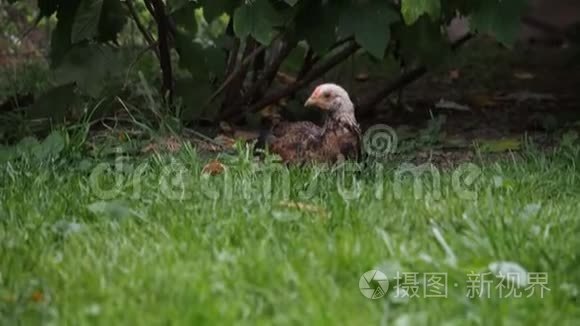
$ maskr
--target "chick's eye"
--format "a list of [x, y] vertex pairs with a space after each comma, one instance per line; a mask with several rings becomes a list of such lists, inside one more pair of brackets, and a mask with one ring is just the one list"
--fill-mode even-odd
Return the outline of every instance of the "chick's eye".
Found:
[[327, 99], [331, 97], [331, 94], [327, 92], [325, 92], [324, 94], [323, 92], [323, 97]]

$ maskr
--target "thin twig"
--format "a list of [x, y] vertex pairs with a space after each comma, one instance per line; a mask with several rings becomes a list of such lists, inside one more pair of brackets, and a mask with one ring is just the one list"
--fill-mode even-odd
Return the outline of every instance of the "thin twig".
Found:
[[[284, 98], [294, 93], [298, 90], [328, 71], [338, 64], [342, 62], [347, 58], [358, 50], [359, 46], [354, 42], [350, 42], [337, 52], [329, 57], [317, 66], [312, 69], [309, 73], [305, 75], [303, 79], [295, 81], [294, 83], [279, 91], [266, 96], [261, 100], [247, 108], [244, 112], [255, 112]], [[226, 110], [224, 113], [224, 118], [228, 118], [232, 116], [234, 112], [231, 110]]]
[[426, 66], [420, 66], [404, 74], [398, 78], [394, 81], [386, 84], [366, 97], [362, 99], [356, 103], [357, 111], [363, 113], [370, 108], [374, 106], [380, 102], [394, 91], [401, 89], [407, 85], [413, 82], [422, 76], [427, 72]]
[[[242, 66], [239, 72], [235, 78], [231, 81], [224, 91], [225, 97], [222, 103], [222, 107], [226, 107], [235, 104], [239, 103], [242, 91], [248, 70], [252, 64], [255, 64], [257, 58], [258, 58], [266, 51], [262, 51], [253, 58], [249, 64]], [[247, 36], [245, 41], [245, 45], [240, 60], [244, 61], [243, 60], [252, 54], [255, 49], [259, 46], [257, 41], [255, 41], [251, 36]], [[238, 64], [236, 62], [236, 67]]]
[[[302, 66], [297, 75], [296, 79], [299, 80], [303, 78], [310, 71], [314, 65], [320, 61], [321, 57], [315, 53], [311, 46], [309, 46], [304, 58]], [[329, 52], [330, 52], [349, 42], [354, 41], [354, 37], [350, 36], [339, 40], [330, 47]]]
[[[320, 56], [315, 53], [310, 45], [305, 56], [303, 64], [297, 76], [297, 79], [302, 79], [312, 68], [321, 58]], [[347, 43], [354, 41], [354, 37], [350, 36], [339, 40], [330, 47], [329, 52], [334, 50]]]
[[256, 57], [253, 61], [251, 69], [252, 73], [252, 85], [253, 85], [258, 81], [259, 77], [263, 74], [266, 64], [266, 57], [267, 51], [263, 51], [257, 56]]
[[154, 42], [154, 43], [141, 50], [137, 55], [133, 61], [132, 61], [127, 70], [124, 85], [124, 89], [128, 84], [129, 80], [129, 76], [132, 71], [133, 68], [146, 52], [152, 50], [156, 53], [156, 47], [158, 46], [157, 42]]
[[230, 19], [228, 24], [226, 28], [226, 34], [233, 39], [234, 44], [228, 53], [228, 55], [225, 75], [228, 76], [235, 70], [236, 65], [239, 51], [241, 44], [241, 38], [235, 37], [233, 27], [233, 19]]
[[125, 3], [126, 6], [137, 27], [147, 42], [150, 48], [153, 48], [156, 55], [159, 60], [160, 58], [159, 52], [154, 45], [156, 43], [152, 36], [147, 30], [143, 24], [136, 11], [132, 0], [126, 0]]
[[347, 43], [354, 41], [354, 37], [350, 36], [348, 37], [346, 37], [337, 41], [330, 47], [329, 51], [332, 51]]
[[244, 58], [240, 65], [236, 66], [236, 67], [232, 72], [224, 81], [220, 86], [206, 101], [202, 107], [205, 108], [219, 96], [231, 82], [241, 74], [246, 66], [251, 63], [254, 58], [262, 52], [266, 50], [267, 47], [263, 45], [259, 45], [254, 51]]
[[43, 18], [41, 14], [39, 13], [35, 19], [34, 23], [19, 37], [19, 40], [24, 41], [22, 40], [26, 39], [31, 32], [38, 27], [38, 25], [42, 19]]
[[268, 66], [264, 71], [260, 79], [256, 82], [252, 86], [246, 93], [243, 97], [241, 103], [249, 103], [255, 99], [256, 97], [260, 95], [260, 92], [269, 87], [273, 81], [281, 65], [295, 47], [297, 43], [297, 40], [290, 40], [288, 41], [283, 41], [281, 48], [276, 54]]
[[149, 3], [153, 10], [153, 14], [157, 23], [158, 41], [158, 48], [160, 57], [159, 59], [163, 80], [163, 91], [169, 93], [169, 104], [172, 104], [173, 94], [173, 82], [170, 52], [168, 40], [170, 29], [166, 13], [165, 12], [165, 6], [162, 0], [146, 0], [145, 3]]
[[157, 19], [157, 14], [150, 1], [151, 0], [145, 0], [144, 3], [146, 7], [146, 8], [155, 20]]
[[312, 48], [313, 47], [309, 47], [304, 58], [304, 60], [301, 68], [296, 78], [299, 80], [303, 78], [311, 69], [312, 67], [316, 62], [315, 54]]

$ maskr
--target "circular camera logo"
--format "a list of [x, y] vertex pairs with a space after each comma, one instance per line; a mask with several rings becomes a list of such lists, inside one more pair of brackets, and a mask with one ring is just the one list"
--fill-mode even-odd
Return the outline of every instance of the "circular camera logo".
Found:
[[382, 272], [377, 270], [371, 270], [364, 273], [359, 280], [359, 288], [361, 292], [366, 298], [373, 299], [379, 299], [383, 297], [386, 293], [388, 289], [388, 279], [386, 275]]
[[368, 155], [378, 158], [383, 158], [390, 154], [396, 153], [397, 149], [398, 138], [395, 130], [389, 126], [384, 124], [377, 124], [367, 129], [363, 136], [363, 148]]

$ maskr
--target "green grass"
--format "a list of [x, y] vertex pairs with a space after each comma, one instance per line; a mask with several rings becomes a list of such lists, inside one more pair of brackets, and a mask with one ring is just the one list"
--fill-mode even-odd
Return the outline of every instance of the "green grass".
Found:
[[[414, 193], [413, 178], [396, 179], [397, 163], [389, 163], [380, 174], [371, 166], [349, 175], [342, 187], [341, 176], [346, 169], [325, 170], [320, 168], [283, 169], [270, 164], [257, 164], [243, 157], [226, 160], [227, 174], [204, 178], [201, 173], [204, 162], [187, 148], [178, 154], [121, 160], [122, 172], [98, 175], [96, 167], [103, 162], [87, 157], [73, 159], [70, 153], [52, 160], [20, 159], [2, 163], [0, 193], [0, 325], [228, 325], [232, 324], [361, 325], [484, 325], [577, 324], [580, 316], [577, 293], [580, 280], [580, 217], [578, 151], [569, 148], [550, 155], [532, 153], [521, 161], [508, 160], [479, 166], [481, 174], [471, 186], [461, 186], [477, 197], [467, 200], [452, 183], [454, 171], [441, 171], [441, 199], [434, 198], [429, 176], [422, 178], [423, 194]], [[502, 261], [516, 262], [529, 272], [548, 273], [547, 292], [523, 298], [500, 298], [498, 290], [493, 287], [489, 298], [467, 298], [469, 273], [487, 272], [489, 264]], [[417, 272], [421, 281], [425, 273], [447, 273], [447, 297], [426, 298], [419, 283], [419, 298], [395, 298], [395, 272]], [[360, 275], [371, 269], [380, 269], [390, 277], [390, 287], [383, 299], [366, 299], [358, 289]], [[360, 196], [347, 201], [342, 190], [349, 188], [352, 175], [359, 182]], [[286, 199], [303, 204], [300, 208], [286, 207], [278, 203]], [[98, 189], [116, 190], [110, 196]], [[272, 179], [271, 192], [263, 183]]]

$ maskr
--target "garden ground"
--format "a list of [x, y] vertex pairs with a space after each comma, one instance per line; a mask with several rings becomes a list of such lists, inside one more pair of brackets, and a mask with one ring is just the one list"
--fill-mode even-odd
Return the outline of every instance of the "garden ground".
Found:
[[[57, 130], [40, 143], [29, 137], [14, 146], [0, 147], [0, 324], [56, 324], [60, 325], [109, 324], [289, 324], [480, 325], [579, 324], [580, 310], [578, 303], [580, 230], [580, 180], [577, 114], [576, 69], [565, 65], [544, 74], [539, 66], [505, 64], [490, 72], [503, 72], [503, 77], [481, 75], [482, 67], [469, 67], [467, 58], [408, 89], [407, 109], [386, 114], [373, 122], [386, 122], [397, 131], [399, 153], [379, 161], [369, 159], [359, 166], [284, 168], [274, 162], [257, 162], [241, 145], [235, 154], [219, 154], [219, 169], [206, 168], [207, 156], [186, 143], [174, 148], [171, 153], [127, 155], [126, 148], [141, 148], [145, 145], [130, 134], [108, 129], [106, 142], [81, 125]], [[363, 273], [374, 269], [386, 274], [388, 287], [369, 298]], [[448, 101], [446, 109], [431, 109], [440, 98]], [[368, 287], [375, 289], [387, 283], [374, 281]]]

